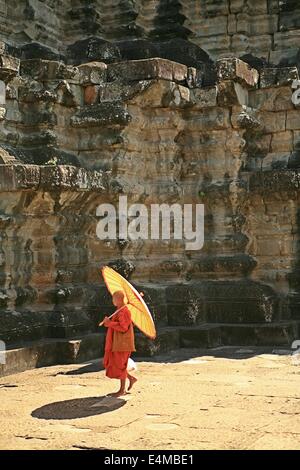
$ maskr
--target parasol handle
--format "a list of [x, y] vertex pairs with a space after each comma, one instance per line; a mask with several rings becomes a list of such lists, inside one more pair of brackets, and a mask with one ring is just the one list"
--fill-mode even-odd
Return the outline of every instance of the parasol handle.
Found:
[[[112, 314], [108, 317], [109, 319], [113, 317], [116, 313], [124, 307], [124, 305], [118, 309]], [[139, 292], [139, 293], [141, 296], [142, 298], [144, 295], [144, 293], [143, 292]], [[99, 326], [103, 326], [103, 322], [104, 324], [103, 320], [99, 325]]]
[[[108, 317], [110, 319], [120, 310], [124, 307], [124, 305], [118, 309], [114, 312]], [[99, 325], [99, 326], [103, 326], [104, 322], [103, 320]]]

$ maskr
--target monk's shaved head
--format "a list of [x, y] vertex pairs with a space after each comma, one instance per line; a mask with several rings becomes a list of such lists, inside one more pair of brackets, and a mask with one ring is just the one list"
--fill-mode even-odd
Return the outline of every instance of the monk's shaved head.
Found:
[[119, 291], [114, 292], [113, 296], [114, 298], [118, 298], [124, 300], [125, 295], [123, 291], [121, 290], [117, 290]]
[[112, 298], [113, 304], [119, 308], [120, 307], [123, 305], [125, 305], [124, 298], [125, 300], [125, 293], [121, 290], [119, 290], [113, 293]]

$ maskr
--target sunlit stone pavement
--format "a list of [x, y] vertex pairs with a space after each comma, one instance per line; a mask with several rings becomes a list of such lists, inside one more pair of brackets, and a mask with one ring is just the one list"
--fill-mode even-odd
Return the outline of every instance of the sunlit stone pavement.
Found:
[[42, 368], [0, 378], [1, 425], [0, 430], [0, 449], [125, 449], [189, 449], [300, 449], [300, 359], [290, 351], [252, 348], [223, 347], [209, 350], [179, 350], [167, 355], [139, 362], [136, 374], [138, 381], [131, 393], [121, 399], [112, 398], [105, 395], [117, 389], [117, 381], [106, 379], [99, 360], [83, 364]]

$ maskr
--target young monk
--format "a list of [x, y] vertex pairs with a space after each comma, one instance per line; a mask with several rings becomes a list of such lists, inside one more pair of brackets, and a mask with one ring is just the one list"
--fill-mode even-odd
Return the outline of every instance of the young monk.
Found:
[[127, 363], [132, 351], [135, 351], [133, 326], [130, 312], [124, 301], [124, 295], [123, 291], [116, 291], [112, 297], [113, 304], [117, 307], [118, 312], [113, 315], [112, 319], [105, 317], [103, 321], [103, 325], [108, 328], [106, 337], [104, 358], [103, 363], [106, 370], [106, 376], [110, 378], [120, 379], [120, 389], [115, 393], [111, 394], [111, 396], [119, 397], [126, 394], [126, 378], [128, 378], [129, 382], [128, 392], [137, 380], [137, 379], [128, 373], [127, 368]]

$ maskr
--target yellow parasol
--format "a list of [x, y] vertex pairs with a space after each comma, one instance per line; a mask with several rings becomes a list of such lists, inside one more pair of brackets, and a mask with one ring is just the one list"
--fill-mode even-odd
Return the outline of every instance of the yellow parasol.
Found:
[[124, 292], [125, 296], [124, 302], [130, 311], [133, 323], [147, 336], [151, 339], [155, 339], [156, 335], [156, 330], [152, 316], [140, 293], [122, 276], [113, 269], [107, 266], [104, 266], [101, 271], [106, 285], [111, 295], [120, 290]]

